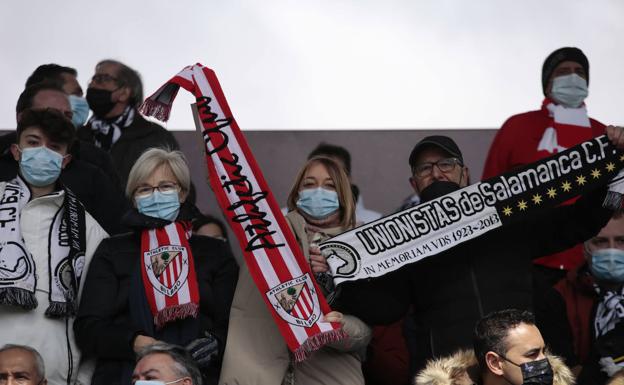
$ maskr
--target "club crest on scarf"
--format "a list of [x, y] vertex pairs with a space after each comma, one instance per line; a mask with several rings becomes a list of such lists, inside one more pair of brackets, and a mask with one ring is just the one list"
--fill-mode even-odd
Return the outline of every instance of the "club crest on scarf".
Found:
[[154, 289], [167, 296], [171, 297], [176, 294], [188, 278], [189, 266], [189, 259], [186, 247], [174, 245], [168, 245], [144, 252], [144, 261], [148, 277]]
[[351, 246], [343, 242], [335, 242], [329, 241], [325, 243], [324, 242], [322, 251], [323, 255], [327, 258], [327, 262], [333, 272], [335, 272], [332, 276], [334, 277], [349, 278], [356, 276], [359, 272], [361, 267], [361, 261], [358, 252]]
[[310, 275], [306, 273], [303, 275], [295, 278], [289, 281], [282, 283], [266, 292], [266, 295], [278, 314], [284, 321], [297, 326], [311, 327], [320, 317], [320, 305]]

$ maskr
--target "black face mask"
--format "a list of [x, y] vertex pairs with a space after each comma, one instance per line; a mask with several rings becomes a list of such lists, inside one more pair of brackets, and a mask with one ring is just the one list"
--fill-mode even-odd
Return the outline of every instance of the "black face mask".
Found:
[[523, 380], [523, 385], [553, 385], [553, 373], [552, 368], [547, 358], [542, 359], [540, 360], [532, 361], [519, 365], [509, 360], [504, 356], [501, 355], [502, 358], [514, 365], [520, 367]]
[[114, 107], [116, 103], [112, 101], [112, 91], [101, 89], [91, 88], [87, 88], [86, 98], [90, 108], [93, 112], [95, 116], [102, 118], [111, 111]]
[[421, 202], [426, 202], [437, 198], [460, 189], [459, 184], [449, 181], [434, 181], [428, 186], [422, 190], [420, 194]]

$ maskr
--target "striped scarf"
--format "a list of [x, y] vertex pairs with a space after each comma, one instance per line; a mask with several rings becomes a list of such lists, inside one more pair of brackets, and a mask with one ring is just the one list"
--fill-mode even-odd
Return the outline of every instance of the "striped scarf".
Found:
[[339, 324], [322, 321], [324, 315], [331, 310], [313, 278], [310, 268], [289, 227], [252, 154], [242, 133], [233, 117], [214, 71], [199, 64], [186, 67], [145, 101], [140, 111], [164, 121], [168, 119], [172, 102], [181, 86], [195, 95], [197, 103], [196, 124], [202, 135], [205, 143], [206, 159], [211, 186], [224, 213], [239, 242], [250, 273], [289, 348], [297, 361], [303, 360], [313, 351], [330, 342], [344, 338], [345, 334]]
[[191, 234], [186, 224], [179, 222], [174, 222], [160, 228], [142, 230], [141, 236], [141, 246], [142, 254], [141, 272], [148, 303], [154, 319], [154, 323], [157, 329], [162, 328], [166, 323], [189, 317], [197, 317], [199, 309], [199, 293], [192, 252], [188, 242]]

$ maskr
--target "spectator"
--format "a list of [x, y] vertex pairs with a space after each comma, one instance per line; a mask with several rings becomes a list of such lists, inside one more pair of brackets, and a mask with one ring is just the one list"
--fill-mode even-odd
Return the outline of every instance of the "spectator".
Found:
[[364, 199], [358, 187], [352, 183], [351, 162], [351, 156], [348, 150], [343, 147], [322, 142], [308, 155], [308, 160], [314, 157], [321, 156], [325, 156], [330, 158], [339, 163], [345, 170], [349, 180], [355, 201], [356, 207], [355, 209], [356, 223], [361, 224], [368, 223], [381, 218], [382, 214], [364, 207]]
[[227, 241], [227, 232], [224, 224], [221, 220], [214, 216], [206, 214], [200, 214], [193, 219], [193, 233], [199, 235], [208, 236], [226, 241]]
[[[550, 293], [536, 297], [542, 300], [536, 304], [543, 314], [538, 314], [538, 319], [545, 338], [551, 349], [557, 354], [564, 356], [569, 366], [580, 366], [586, 362], [593, 342], [611, 330], [624, 319], [624, 215], [618, 212], [596, 236], [585, 242], [584, 252], [586, 262], [580, 267], [569, 272], [565, 278], [560, 281]], [[581, 368], [576, 368], [577, 374]]]
[[[57, 108], [67, 115], [78, 129], [86, 122], [89, 111], [88, 103], [82, 96], [83, 92], [77, 80], [77, 73], [75, 69], [54, 64], [45, 64], [38, 67], [27, 80], [25, 90], [40, 83], [48, 85], [41, 88], [31, 88], [31, 92], [24, 92], [18, 101], [16, 111], [18, 118], [21, 111], [27, 108]], [[71, 149], [73, 157], [92, 164], [101, 169], [113, 182], [118, 183], [117, 173], [113, 168], [112, 161], [109, 154], [90, 143], [82, 141], [75, 141]], [[67, 103], [54, 93], [48, 93], [47, 91], [58, 91], [58, 87], [66, 94], [71, 109], [66, 109]], [[14, 132], [6, 134], [9, 144], [14, 142]], [[0, 147], [0, 152], [4, 152], [6, 146]]]
[[[361, 366], [361, 356], [370, 338], [370, 329], [360, 320], [350, 315], [333, 312], [326, 315], [326, 321], [341, 322], [345, 331], [349, 336], [349, 340], [331, 343], [301, 363], [293, 364], [286, 345], [247, 269], [241, 270], [230, 321], [230, 329], [220, 384], [258, 383], [263, 384], [364, 384]], [[324, 157], [314, 157], [307, 162], [296, 178], [287, 200], [289, 212], [286, 218], [303, 252], [318, 280], [320, 275], [327, 275], [328, 267], [317, 246], [321, 241], [353, 227], [355, 223], [353, 198], [348, 178], [343, 167], [331, 159]], [[328, 287], [322, 288], [326, 295]]]
[[86, 126], [79, 129], [78, 134], [81, 139], [91, 142], [106, 151], [110, 152], [114, 166], [117, 171], [122, 186], [126, 185], [129, 172], [141, 154], [147, 149], [157, 147], [175, 150], [179, 148], [178, 144], [172, 134], [157, 124], [146, 120], [138, 113], [137, 108], [143, 101], [143, 91], [141, 79], [137, 72], [124, 64], [113, 60], [103, 60], [96, 65], [95, 72], [87, 90], [87, 100], [93, 114]]
[[192, 357], [183, 349], [179, 347], [161, 342], [150, 345], [145, 348], [138, 353], [136, 366], [132, 377], [133, 385], [146, 385], [171, 384], [176, 383], [182, 385], [202, 385], [202, 379], [200, 371]]
[[11, 148], [12, 155], [19, 164], [19, 175], [8, 182], [0, 182], [0, 212], [4, 213], [0, 233], [0, 322], [0, 340], [4, 343], [18, 343], [32, 346], [44, 356], [48, 364], [46, 376], [50, 384], [64, 384], [76, 381], [77, 377], [87, 384], [90, 374], [79, 369], [80, 355], [71, 328], [84, 281], [83, 272], [89, 265], [93, 254], [100, 241], [107, 236], [104, 231], [75, 198], [73, 194], [57, 182], [62, 168], [67, 165], [71, 157], [67, 152], [75, 136], [74, 126], [59, 111], [51, 110], [24, 110], [17, 127], [17, 142]]
[[[71, 160], [63, 170], [61, 174], [61, 182], [76, 194], [89, 213], [111, 234], [121, 233], [120, 219], [127, 206], [126, 200], [117, 184], [116, 174], [113, 170], [109, 155], [89, 144], [84, 142], [85, 146], [72, 145], [70, 151], [72, 155]], [[26, 88], [19, 97], [16, 108], [17, 117], [18, 121], [23, 111], [29, 108], [39, 109], [52, 108], [58, 110], [68, 118], [72, 116], [71, 108], [66, 95], [59, 86], [49, 83], [38, 83]], [[18, 165], [6, 148], [6, 153], [0, 157], [0, 180], [8, 181], [17, 175]], [[4, 136], [15, 142], [16, 132]], [[102, 156], [94, 155], [98, 150]], [[111, 180], [111, 174], [115, 179]]]
[[45, 368], [43, 359], [37, 350], [27, 346], [6, 344], [0, 350], [0, 383], [8, 385], [18, 384], [21, 385], [47, 385], [48, 382], [45, 376]]
[[72, 115], [72, 123], [78, 128], [85, 124], [89, 113], [89, 109], [87, 101], [83, 96], [83, 91], [77, 80], [77, 72], [74, 68], [62, 66], [55, 64], [45, 64], [39, 66], [31, 75], [26, 82], [25, 88], [38, 83], [46, 82], [50, 82], [59, 86], [68, 96], [71, 107]]
[[[497, 133], [488, 153], [482, 177], [486, 179], [546, 157], [604, 133], [605, 125], [588, 117], [584, 99], [588, 96], [589, 64], [588, 59], [579, 48], [565, 47], [556, 50], [547, 57], [543, 64], [541, 80], [543, 93], [545, 97], [540, 110], [527, 112], [510, 117]], [[536, 283], [548, 287], [564, 277], [566, 272], [582, 264], [583, 260], [582, 246], [580, 244], [572, 248], [553, 255], [543, 257], [535, 260]]]
[[190, 185], [190, 173], [183, 155], [178, 151], [150, 149], [141, 156], [130, 172], [126, 193], [136, 206], [124, 218], [124, 223], [135, 232], [106, 239], [97, 250], [88, 273], [83, 296], [74, 328], [78, 343], [84, 354], [98, 359], [92, 384], [130, 384], [134, 355], [144, 347], [158, 341], [188, 346], [201, 369], [207, 384], [215, 384], [219, 376], [221, 356], [225, 345], [229, 312], [236, 281], [238, 268], [227, 243], [208, 237], [188, 234], [190, 204], [185, 204]]
[[[407, 342], [413, 374], [422, 367], [428, 359], [453, 353], [457, 349], [469, 345], [470, 332], [475, 322], [486, 313], [510, 307], [528, 309], [532, 308], [532, 291], [530, 269], [532, 259], [586, 240], [598, 232], [613, 214], [602, 206], [607, 190], [601, 188], [585, 194], [572, 205], [545, 210], [520, 222], [501, 228], [378, 278], [343, 283], [339, 304], [345, 312], [356, 315], [369, 324], [388, 324], [399, 320], [412, 304], [414, 313], [412, 325], [406, 325], [412, 336]], [[465, 186], [468, 174], [461, 152], [453, 140], [443, 136], [432, 136], [423, 139], [414, 148], [408, 161], [412, 171], [411, 184], [425, 202]], [[615, 143], [623, 127], [609, 127], [609, 136]]]
[[416, 378], [415, 385], [468, 385], [472, 384], [493, 385], [518, 385], [525, 384], [548, 385], [574, 385], [574, 378], [571, 372], [559, 358], [548, 354], [545, 349], [545, 345], [531, 312], [511, 309], [491, 313], [478, 321], [474, 332], [474, 351], [460, 351], [451, 356], [430, 361], [427, 366]]

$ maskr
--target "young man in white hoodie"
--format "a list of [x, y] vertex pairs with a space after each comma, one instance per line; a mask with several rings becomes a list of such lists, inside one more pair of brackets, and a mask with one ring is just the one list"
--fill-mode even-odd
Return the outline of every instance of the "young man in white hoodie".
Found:
[[39, 351], [46, 362], [46, 377], [51, 385], [90, 381], [90, 373], [84, 370], [79, 379], [80, 353], [75, 344], [72, 325], [82, 286], [85, 272], [98, 243], [108, 235], [87, 212], [72, 192], [57, 182], [61, 171], [70, 161], [69, 149], [75, 137], [75, 129], [70, 121], [55, 109], [25, 110], [18, 121], [16, 142], [11, 147], [11, 153], [19, 165], [19, 174], [13, 180], [0, 183], [0, 325], [0, 340], [4, 343], [27, 345]]

